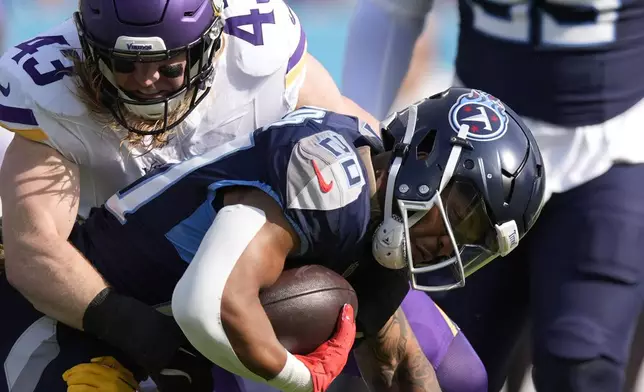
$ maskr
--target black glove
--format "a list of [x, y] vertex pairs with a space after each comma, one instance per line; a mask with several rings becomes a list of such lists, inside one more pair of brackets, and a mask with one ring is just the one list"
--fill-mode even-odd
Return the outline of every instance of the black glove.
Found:
[[212, 369], [213, 365], [208, 359], [203, 356], [187, 342], [179, 348], [166, 367], [156, 374], [151, 374], [151, 377], [157, 385], [160, 392], [212, 392], [214, 388], [213, 382]]
[[83, 329], [125, 353], [133, 363], [139, 366], [157, 383], [160, 392], [212, 392], [213, 386], [211, 369], [213, 365], [194, 348], [188, 342], [173, 317], [164, 315], [153, 308], [138, 300], [118, 294], [110, 288], [106, 288], [96, 296], [84, 314]]

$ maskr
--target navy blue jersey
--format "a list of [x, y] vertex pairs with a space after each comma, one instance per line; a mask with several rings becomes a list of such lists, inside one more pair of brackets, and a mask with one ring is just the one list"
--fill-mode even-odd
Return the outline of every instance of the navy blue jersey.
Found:
[[457, 74], [465, 86], [484, 90], [497, 96], [521, 115], [564, 126], [582, 126], [602, 123], [627, 110], [644, 97], [644, 0], [460, 0], [461, 28], [456, 64]]
[[[371, 193], [365, 167], [355, 149], [363, 146], [381, 149], [380, 141], [366, 125], [353, 118], [306, 107], [292, 113], [279, 122], [184, 162], [159, 168], [114, 195], [100, 208], [94, 210], [86, 222], [74, 231], [72, 241], [118, 291], [135, 297], [149, 304], [159, 304], [170, 300], [174, 287], [193, 257], [222, 204], [220, 189], [233, 186], [254, 187], [267, 193], [281, 205], [286, 217], [300, 237], [300, 248], [297, 254], [287, 260], [287, 267], [308, 264], [320, 264], [348, 277], [359, 296], [361, 321], [366, 330], [377, 329], [393, 314], [407, 291], [408, 283], [405, 273], [382, 269], [370, 254], [371, 237], [368, 233]], [[373, 294], [374, 290], [384, 290], [386, 294]]]

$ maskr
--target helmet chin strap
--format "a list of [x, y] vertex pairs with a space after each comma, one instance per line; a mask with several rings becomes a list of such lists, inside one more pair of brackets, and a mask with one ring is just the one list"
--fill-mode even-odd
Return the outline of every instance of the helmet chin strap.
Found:
[[[394, 190], [396, 179], [404, 156], [395, 156], [390, 166], [386, 186], [383, 216], [383, 221], [376, 230], [372, 242], [372, 253], [375, 259], [386, 268], [395, 269], [405, 268], [406, 264], [404, 241], [404, 226], [399, 220], [395, 218], [392, 211]], [[408, 118], [407, 125], [403, 139], [400, 143], [403, 145], [409, 145], [415, 131], [417, 120], [417, 105], [411, 105], [408, 110]]]
[[[384, 211], [384, 219], [393, 219], [392, 216], [393, 197], [396, 179], [404, 157], [400, 156], [396, 156], [393, 161], [390, 168], [387, 180]], [[408, 111], [408, 121], [404, 137], [400, 144], [409, 145], [415, 131], [417, 120], [417, 105], [412, 105]]]

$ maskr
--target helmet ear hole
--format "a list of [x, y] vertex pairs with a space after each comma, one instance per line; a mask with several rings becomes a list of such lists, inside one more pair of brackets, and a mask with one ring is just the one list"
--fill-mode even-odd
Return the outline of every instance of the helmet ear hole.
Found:
[[388, 128], [382, 128], [382, 136], [383, 144], [385, 147], [385, 149], [389, 150], [393, 147], [396, 142], [396, 140], [395, 136], [391, 134]]
[[504, 203], [508, 203], [511, 201], [515, 185], [514, 176], [510, 173], [504, 169], [501, 170], [502, 176], [502, 184], [504, 196]]
[[433, 129], [425, 133], [422, 139], [418, 144], [416, 148], [416, 160], [422, 160], [426, 159], [430, 156], [434, 149], [437, 131]]

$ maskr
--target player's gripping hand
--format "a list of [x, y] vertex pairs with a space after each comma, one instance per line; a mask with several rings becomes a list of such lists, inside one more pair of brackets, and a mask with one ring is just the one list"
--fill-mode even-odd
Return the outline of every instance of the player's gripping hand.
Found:
[[212, 392], [214, 388], [212, 376], [212, 370], [213, 364], [190, 345], [187, 341], [176, 353], [166, 367], [157, 374], [152, 374], [151, 376], [160, 391], [202, 392]]
[[112, 357], [101, 357], [97, 358], [93, 358], [90, 363], [79, 364], [64, 372], [63, 379], [68, 385], [67, 392], [134, 392], [138, 390], [139, 386], [132, 373], [128, 370]]
[[333, 380], [339, 375], [346, 364], [355, 339], [356, 329], [353, 307], [349, 304], [345, 304], [343, 308], [337, 323], [336, 331], [333, 337], [321, 345], [313, 352], [307, 355], [295, 355], [309, 370], [312, 376], [313, 384], [313, 392], [325, 392]]

